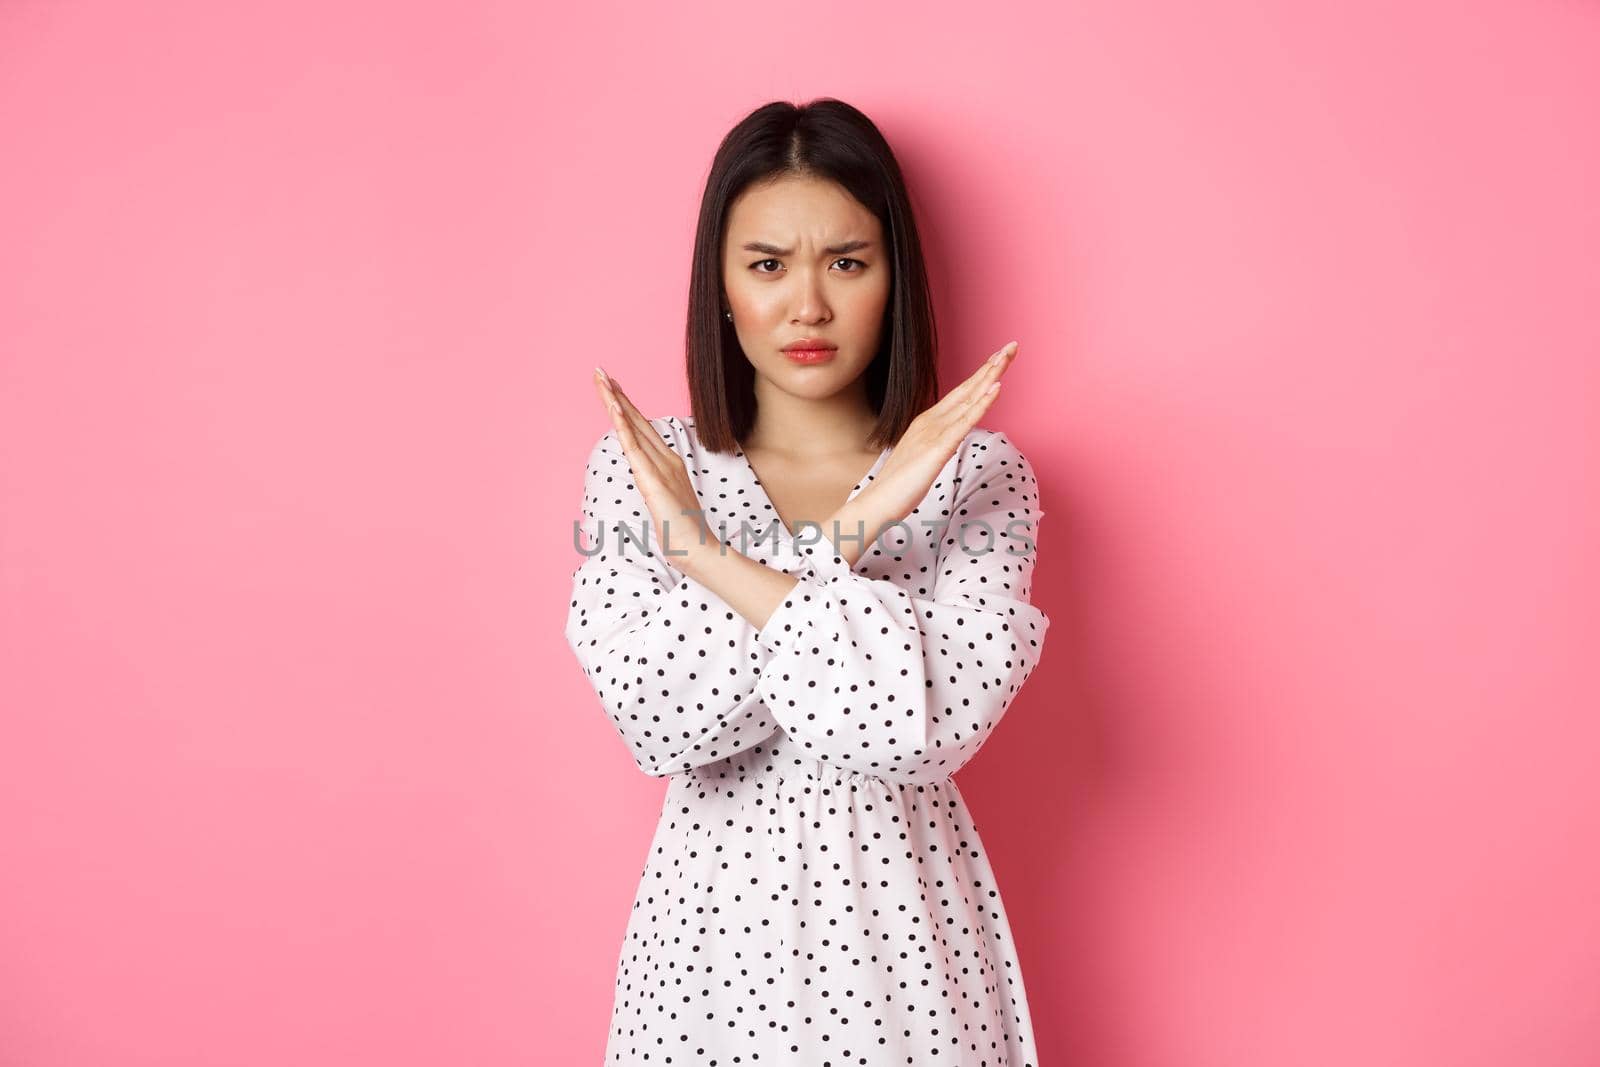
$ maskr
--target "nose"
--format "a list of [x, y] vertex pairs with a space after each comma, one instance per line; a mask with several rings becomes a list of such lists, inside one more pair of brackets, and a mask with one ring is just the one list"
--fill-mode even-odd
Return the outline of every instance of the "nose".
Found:
[[820, 275], [814, 270], [805, 270], [798, 273], [797, 290], [794, 295], [793, 322], [798, 325], [818, 324], [827, 321], [831, 316], [823, 289]]

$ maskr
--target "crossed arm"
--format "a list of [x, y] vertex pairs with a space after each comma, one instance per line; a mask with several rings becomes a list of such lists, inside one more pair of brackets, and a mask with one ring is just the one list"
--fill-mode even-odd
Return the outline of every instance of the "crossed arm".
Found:
[[[815, 757], [863, 773], [907, 780], [949, 776], [970, 760], [992, 731], [1038, 660], [1049, 619], [1029, 601], [1039, 519], [1043, 517], [1032, 469], [1002, 432], [972, 433], [951, 485], [953, 504], [930, 585], [915, 590], [854, 573], [866, 538], [821, 538], [802, 547], [806, 557], [799, 575], [784, 575], [708, 537], [707, 551], [671, 556], [674, 566], [628, 537], [648, 528], [651, 516], [613, 429], [592, 450], [585, 478], [584, 528], [603, 532], [601, 547], [576, 570], [566, 637], [641, 770], [654, 775], [681, 773], [758, 744], [781, 729]], [[845, 507], [827, 530], [876, 529], [869, 506]], [[673, 433], [649, 424], [665, 443]]]

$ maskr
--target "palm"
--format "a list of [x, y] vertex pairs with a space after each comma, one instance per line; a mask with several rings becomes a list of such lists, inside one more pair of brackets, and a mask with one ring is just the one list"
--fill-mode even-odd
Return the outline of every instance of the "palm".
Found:
[[633, 474], [633, 480], [650, 513], [652, 541], [648, 547], [669, 564], [703, 540], [709, 542], [710, 534], [700, 510], [698, 497], [682, 457], [667, 446], [656, 430], [631, 402], [615, 382], [603, 377], [600, 371], [595, 378], [596, 389], [609, 411], [618, 439]]
[[875, 511], [889, 522], [903, 519], [926, 497], [935, 479], [998, 395], [999, 381], [1015, 357], [1017, 347], [1015, 341], [995, 353], [984, 365], [930, 408], [918, 415], [896, 444], [887, 462], [862, 496], [869, 496]]

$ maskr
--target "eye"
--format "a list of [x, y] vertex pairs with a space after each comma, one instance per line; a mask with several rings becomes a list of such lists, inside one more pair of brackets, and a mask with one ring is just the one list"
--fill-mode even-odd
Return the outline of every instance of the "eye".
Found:
[[[866, 266], [864, 261], [848, 257], [844, 257], [833, 261], [834, 264], [843, 263], [851, 263], [857, 266], [843, 272], [848, 273], [860, 273]], [[749, 264], [758, 273], [775, 273], [775, 270], [765, 270], [761, 269], [764, 264], [781, 264], [777, 258], [769, 258]]]

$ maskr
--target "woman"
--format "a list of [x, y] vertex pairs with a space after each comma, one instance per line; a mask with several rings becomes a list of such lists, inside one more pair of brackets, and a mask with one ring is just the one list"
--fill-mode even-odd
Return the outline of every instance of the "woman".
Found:
[[802, 107], [777, 102], [754, 111], [723, 140], [705, 188], [691, 282], [688, 366], [693, 416], [646, 419], [618, 381], [596, 368], [595, 387], [613, 423], [588, 456], [583, 526], [597, 537], [575, 575], [566, 638], [641, 770], [671, 780], [620, 952], [607, 1064], [783, 1065], [862, 1064], [1037, 1065], [1029, 1008], [1008, 922], [984, 849], [951, 775], [975, 756], [1038, 661], [1049, 619], [1029, 602], [1041, 501], [1031, 465], [1002, 432], [977, 427], [1017, 352], [1013, 342], [937, 403], [934, 328], [920, 247], [900, 169], [877, 128], [856, 109], [827, 98]]

